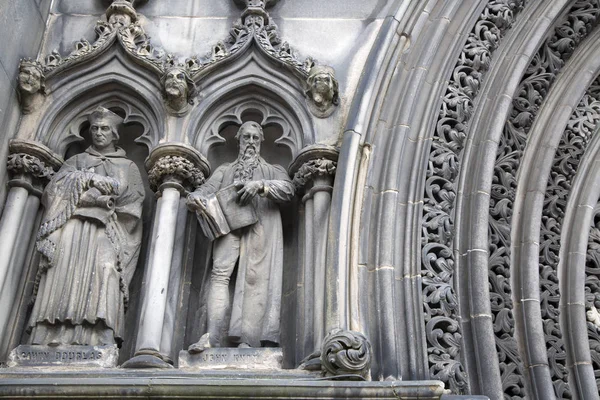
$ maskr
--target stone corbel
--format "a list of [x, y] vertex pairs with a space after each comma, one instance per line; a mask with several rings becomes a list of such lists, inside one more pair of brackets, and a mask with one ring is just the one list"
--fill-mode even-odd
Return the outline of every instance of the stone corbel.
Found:
[[0, 313], [0, 340], [4, 343], [8, 343], [10, 339], [6, 336], [5, 327], [9, 325], [10, 312], [13, 308], [17, 295], [17, 289], [21, 281], [27, 275], [23, 272], [28, 249], [27, 245], [30, 241], [35, 229], [35, 224], [40, 206], [40, 198], [45, 186], [63, 163], [62, 159], [41, 143], [14, 139], [9, 142], [9, 154], [7, 162], [7, 167], [10, 177], [8, 184], [10, 188], [0, 223], [0, 286], [3, 309]]
[[149, 255], [146, 266], [144, 281], [140, 322], [138, 327], [135, 356], [122, 365], [126, 368], [172, 368], [172, 361], [169, 356], [172, 351], [174, 320], [169, 300], [170, 292], [179, 286], [179, 282], [172, 282], [180, 279], [180, 275], [171, 273], [173, 256], [180, 244], [175, 242], [176, 233], [181, 227], [182, 216], [186, 218], [188, 212], [182, 197], [203, 183], [205, 179], [210, 173], [209, 163], [198, 151], [188, 145], [176, 143], [167, 143], [154, 148], [146, 162], [150, 183], [158, 198], [154, 220], [154, 227], [151, 238]]
[[298, 314], [304, 319], [300, 325], [302, 331], [297, 334], [301, 338], [298, 351], [299, 358], [303, 358], [321, 348], [322, 340], [326, 332], [325, 324], [326, 272], [326, 250], [329, 214], [331, 205], [331, 196], [339, 151], [335, 147], [320, 145], [314, 145], [303, 149], [291, 165], [290, 170], [297, 193], [304, 194], [302, 200], [304, 212], [304, 236], [302, 253], [303, 257], [303, 266], [300, 270], [299, 282], [304, 282], [302, 294], [304, 301], [298, 301]]
[[366, 336], [359, 332], [339, 329], [334, 329], [324, 338], [322, 348], [309, 356], [299, 367], [306, 370], [321, 371], [325, 377], [337, 377], [338, 379], [357, 380], [362, 380], [371, 381], [372, 346]]

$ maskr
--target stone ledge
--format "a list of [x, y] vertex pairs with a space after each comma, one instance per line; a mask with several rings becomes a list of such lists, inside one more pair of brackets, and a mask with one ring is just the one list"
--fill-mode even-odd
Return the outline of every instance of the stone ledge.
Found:
[[279, 379], [266, 375], [262, 378], [244, 378], [237, 374], [226, 374], [219, 379], [207, 375], [208, 370], [200, 374], [164, 373], [150, 373], [139, 371], [126, 371], [117, 369], [114, 374], [106, 374], [100, 377], [90, 372], [80, 373], [51, 372], [46, 374], [41, 371], [23, 371], [7, 373], [0, 373], [0, 398], [72, 399], [77, 398], [95, 399], [110, 398], [179, 398], [212, 399], [218, 398], [243, 399], [408, 399], [439, 400], [445, 392], [441, 381], [417, 381], [413, 382], [391, 381], [378, 382], [325, 380], [316, 378], [292, 379], [287, 377]]

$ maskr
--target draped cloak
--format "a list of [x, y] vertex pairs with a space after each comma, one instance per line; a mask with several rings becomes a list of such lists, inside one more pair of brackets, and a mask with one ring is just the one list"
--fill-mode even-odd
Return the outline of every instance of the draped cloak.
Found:
[[[232, 338], [259, 348], [265, 341], [279, 344], [280, 324], [280, 312], [282, 291], [283, 245], [283, 231], [279, 207], [277, 203], [290, 201], [294, 195], [294, 187], [284, 168], [278, 165], [271, 165], [259, 157], [259, 163], [253, 173], [252, 180], [264, 181], [266, 196], [256, 195], [252, 201], [258, 214], [258, 222], [237, 232], [240, 237], [240, 253], [228, 334]], [[219, 167], [205, 184], [195, 191], [204, 197], [232, 184], [235, 172], [234, 164], [227, 163]]]
[[[125, 310], [128, 300], [128, 288], [136, 266], [141, 243], [142, 227], [141, 218], [144, 190], [139, 170], [133, 162], [125, 158], [125, 151], [119, 148], [108, 154], [101, 154], [91, 147], [83, 153], [70, 158], [46, 187], [41, 199], [46, 211], [38, 235], [37, 247], [42, 255], [36, 283], [35, 302], [28, 326], [31, 344], [69, 344], [92, 345], [120, 344], [123, 336]], [[94, 174], [112, 178], [115, 187], [114, 210], [104, 222], [79, 216], [82, 205], [81, 198], [90, 187]]]

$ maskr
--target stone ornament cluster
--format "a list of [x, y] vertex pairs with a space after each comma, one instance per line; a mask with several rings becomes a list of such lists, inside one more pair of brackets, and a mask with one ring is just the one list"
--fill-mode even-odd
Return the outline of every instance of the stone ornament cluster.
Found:
[[240, 21], [231, 28], [229, 37], [214, 45], [210, 54], [204, 57], [193, 56], [181, 61], [174, 55], [154, 46], [140, 22], [132, 1], [124, 0], [114, 0], [106, 10], [106, 20], [98, 21], [95, 28], [97, 38], [93, 44], [84, 39], [77, 42], [73, 51], [64, 58], [56, 49], [43, 61], [22, 60], [20, 65], [19, 86], [23, 114], [31, 113], [42, 101], [45, 94], [45, 81], [57, 74], [99, 56], [118, 41], [126, 52], [138, 63], [157, 74], [160, 79], [166, 107], [175, 117], [187, 114], [193, 104], [197, 86], [202, 79], [217, 68], [238, 58], [251, 48], [253, 44], [272, 62], [289, 70], [298, 80], [306, 96], [308, 107], [317, 118], [325, 118], [331, 115], [339, 103], [339, 85], [332, 67], [317, 64], [310, 56], [301, 62], [287, 43], [281, 39], [277, 28], [266, 10], [277, 1], [237, 1], [245, 7]]

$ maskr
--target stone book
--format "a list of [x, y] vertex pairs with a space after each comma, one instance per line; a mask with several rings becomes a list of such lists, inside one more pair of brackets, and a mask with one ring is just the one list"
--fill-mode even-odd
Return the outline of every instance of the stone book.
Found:
[[205, 209], [197, 212], [198, 219], [201, 227], [208, 239], [212, 240], [225, 235], [232, 231], [249, 226], [257, 222], [258, 218], [254, 205], [252, 203], [245, 205], [239, 204], [237, 190], [234, 185], [230, 185], [208, 196]]

